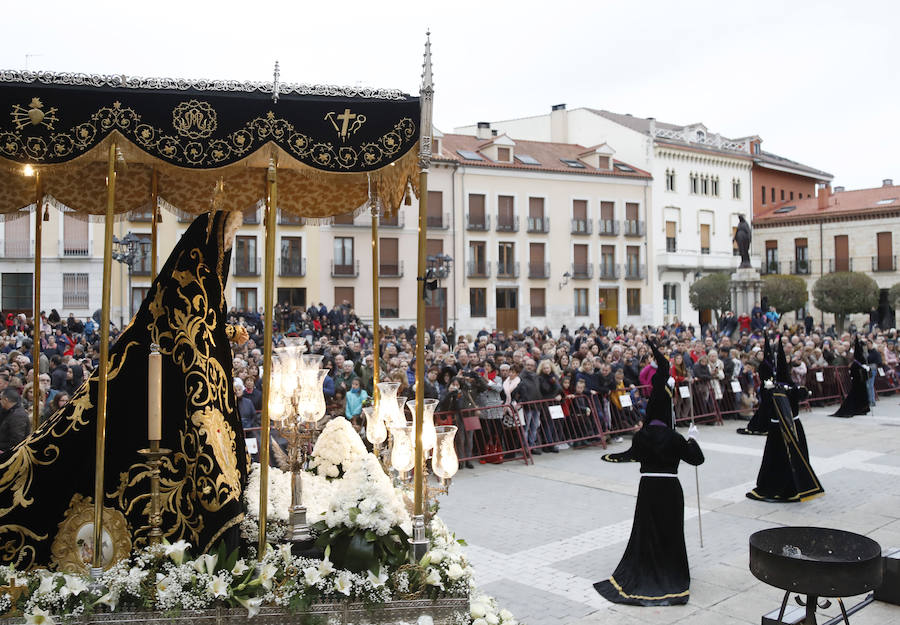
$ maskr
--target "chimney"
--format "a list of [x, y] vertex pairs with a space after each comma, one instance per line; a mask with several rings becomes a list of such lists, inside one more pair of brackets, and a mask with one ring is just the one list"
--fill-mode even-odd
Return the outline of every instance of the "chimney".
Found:
[[569, 143], [566, 103], [552, 105], [550, 118], [551, 126], [551, 132], [550, 141], [560, 143]]
[[838, 193], [846, 191], [844, 186], [837, 186], [835, 187], [834, 188], [834, 193]]
[[817, 194], [818, 202], [818, 209], [825, 209], [829, 206], [831, 193], [831, 187], [829, 183], [819, 186]]
[[478, 122], [476, 135], [478, 139], [490, 139], [492, 135], [491, 131], [490, 122]]
[[891, 179], [883, 179], [883, 187], [886, 187], [893, 186], [893, 180]]

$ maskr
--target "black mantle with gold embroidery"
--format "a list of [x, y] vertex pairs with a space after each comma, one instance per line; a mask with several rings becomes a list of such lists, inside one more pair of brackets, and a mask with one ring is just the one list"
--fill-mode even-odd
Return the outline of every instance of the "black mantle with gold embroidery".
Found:
[[419, 99], [396, 92], [334, 88], [304, 89], [284, 88], [275, 102], [272, 95], [250, 85], [238, 90], [239, 83], [146, 80], [136, 83], [125, 78], [77, 76], [0, 72], [0, 157], [17, 163], [54, 164], [70, 161], [90, 151], [112, 132], [116, 132], [151, 156], [170, 165], [193, 169], [212, 169], [232, 165], [248, 157], [270, 142], [304, 165], [326, 172], [368, 172], [390, 164], [415, 146], [418, 140]]
[[[226, 212], [202, 214], [186, 232], [159, 273], [138, 313], [111, 349], [108, 384], [105, 504], [125, 513], [136, 546], [146, 542], [149, 481], [146, 464], [137, 451], [147, 446], [147, 385], [149, 345], [157, 342], [163, 355], [163, 446], [173, 451], [164, 461], [161, 474], [164, 535], [171, 541], [185, 539], [204, 552], [221, 539], [235, 544], [242, 515], [242, 491], [246, 481], [246, 455], [241, 421], [236, 414], [231, 378], [232, 358], [226, 333], [224, 287], [231, 254], [224, 247]], [[22, 568], [50, 563], [51, 544], [72, 498], [93, 494], [97, 380], [96, 373], [76, 392], [69, 404], [29, 436], [0, 465], [0, 564], [13, 563]]]

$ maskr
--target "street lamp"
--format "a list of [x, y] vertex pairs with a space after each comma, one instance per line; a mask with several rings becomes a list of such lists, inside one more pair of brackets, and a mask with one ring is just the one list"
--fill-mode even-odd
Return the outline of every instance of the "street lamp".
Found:
[[449, 255], [443, 254], [427, 255], [426, 260], [427, 266], [425, 280], [425, 286], [427, 290], [437, 290], [440, 279], [446, 279], [449, 275], [453, 259]]
[[[121, 240], [113, 235], [113, 248], [112, 259], [118, 262], [125, 264], [128, 268], [128, 304], [130, 315], [134, 315], [132, 296], [132, 276], [135, 268], [143, 259], [144, 254], [141, 238], [129, 231]], [[120, 319], [120, 326], [124, 328], [124, 319]]]

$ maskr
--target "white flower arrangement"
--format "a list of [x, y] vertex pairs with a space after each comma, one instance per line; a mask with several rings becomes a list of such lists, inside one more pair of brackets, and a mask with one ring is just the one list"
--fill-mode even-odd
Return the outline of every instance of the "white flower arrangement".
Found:
[[436, 514], [429, 525], [430, 537], [430, 548], [420, 563], [426, 570], [425, 585], [453, 594], [463, 594], [469, 591], [474, 577], [474, 571], [464, 554], [462, 549], [463, 541], [457, 540], [455, 536]]
[[470, 609], [471, 625], [519, 625], [519, 623], [509, 611], [505, 609], [500, 609], [494, 598], [484, 594], [473, 594], [470, 599]]
[[310, 460], [310, 468], [319, 475], [332, 479], [340, 477], [346, 469], [346, 464], [355, 458], [366, 455], [367, 451], [360, 436], [346, 418], [336, 418], [329, 421], [316, 441]]

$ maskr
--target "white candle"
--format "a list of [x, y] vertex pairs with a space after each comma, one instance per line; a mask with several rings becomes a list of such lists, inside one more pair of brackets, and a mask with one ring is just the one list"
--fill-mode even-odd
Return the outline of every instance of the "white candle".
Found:
[[152, 345], [149, 357], [148, 374], [148, 439], [152, 441], [157, 441], [161, 440], [162, 392], [161, 383], [162, 365], [161, 356], [156, 345]]

